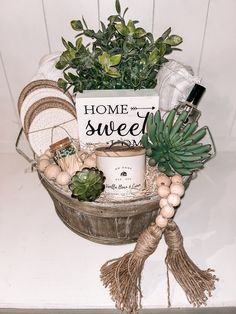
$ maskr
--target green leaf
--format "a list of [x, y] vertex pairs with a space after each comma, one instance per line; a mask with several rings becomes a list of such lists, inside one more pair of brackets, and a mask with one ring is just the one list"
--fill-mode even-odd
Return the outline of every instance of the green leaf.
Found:
[[69, 52], [69, 57], [70, 59], [74, 59], [76, 55], [76, 51], [74, 49], [70, 49]]
[[65, 80], [69, 82], [70, 80], [70, 78], [68, 74], [64, 72], [63, 71]]
[[68, 42], [68, 47], [69, 45], [68, 51], [74, 50], [75, 52], [76, 48], [69, 40]]
[[109, 58], [109, 62], [111, 66], [114, 66], [119, 64], [121, 60], [121, 54], [116, 54], [118, 55], [114, 55]]
[[120, 24], [116, 24], [115, 27], [118, 32], [123, 36], [128, 36], [129, 34], [129, 30], [127, 26], [122, 23], [118, 23]]
[[154, 38], [152, 33], [148, 32], [146, 35], [146, 36], [150, 41], [152, 44], [154, 42]]
[[164, 43], [169, 44], [167, 45], [175, 46], [179, 45], [183, 41], [182, 37], [181, 37], [177, 35], [172, 35], [170, 36], [164, 40]]
[[118, 15], [112, 15], [108, 17], [108, 19], [112, 25], [115, 21], [116, 22], [120, 21], [120, 19]]
[[77, 38], [76, 42], [76, 46], [79, 50], [81, 48], [82, 44], [82, 37], [78, 37], [80, 38]]
[[121, 11], [120, 3], [119, 0], [116, 0], [115, 5], [116, 10], [119, 15], [120, 15]]
[[102, 28], [102, 32], [105, 32], [106, 31], [106, 27], [104, 23], [101, 21], [100, 23]]
[[68, 75], [72, 81], [76, 81], [78, 78], [79, 77], [73, 74], [74, 73], [69, 72]]
[[88, 29], [88, 27], [85, 20], [83, 16], [82, 15], [82, 20], [86, 28]]
[[135, 31], [135, 26], [132, 20], [129, 20], [127, 25], [129, 32], [129, 34], [133, 34]]
[[128, 10], [128, 7], [124, 10], [123, 17], [123, 19], [125, 15]]
[[94, 38], [95, 34], [96, 33], [92, 30], [87, 30], [89, 29], [85, 30], [84, 31], [84, 35], [91, 38]]
[[64, 62], [58, 61], [55, 65], [56, 68], [60, 70], [62, 70], [66, 67], [67, 63], [68, 62]]
[[59, 61], [57, 62], [55, 66], [56, 66], [57, 69], [64, 69], [66, 65], [70, 62], [70, 58], [69, 51], [64, 51], [60, 57]]
[[69, 46], [65, 39], [62, 37], [61, 38], [62, 42], [65, 48], [68, 49], [69, 49]]
[[139, 27], [137, 28], [136, 29], [134, 33], [134, 37], [136, 38], [140, 38], [146, 35], [147, 33], [143, 28]]
[[166, 49], [167, 45], [162, 42], [161, 43], [159, 42], [154, 46], [156, 46], [159, 52], [159, 54], [161, 57], [165, 55], [166, 53]]
[[98, 57], [98, 61], [103, 67], [108, 66], [109, 66], [110, 62], [110, 56], [107, 52], [103, 52], [103, 54]]
[[166, 45], [166, 49], [165, 54], [170, 54], [172, 51], [172, 49], [170, 45]]
[[158, 53], [158, 49], [156, 48], [154, 48], [154, 49], [150, 54], [148, 59], [149, 63], [154, 65], [155, 64], [157, 63], [160, 57], [159, 57]]
[[164, 40], [170, 35], [171, 31], [171, 27], [169, 27], [161, 36], [162, 39]]
[[82, 31], [83, 30], [83, 26], [80, 20], [72, 20], [71, 23], [72, 30], [73, 29], [77, 31]]
[[67, 86], [68, 83], [63, 79], [61, 78], [59, 78], [57, 82], [58, 87], [64, 89], [62, 90], [66, 90]]
[[119, 72], [116, 68], [112, 67], [109, 67], [106, 72], [108, 75], [114, 78], [116, 78], [120, 77], [120, 73]]

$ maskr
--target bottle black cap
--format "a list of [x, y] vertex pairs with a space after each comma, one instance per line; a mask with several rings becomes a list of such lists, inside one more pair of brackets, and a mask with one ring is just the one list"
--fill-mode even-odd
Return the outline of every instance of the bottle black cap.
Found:
[[204, 86], [197, 84], [195, 84], [188, 97], [187, 96], [187, 101], [191, 103], [196, 106], [197, 106], [197, 105], [201, 98], [206, 88]]

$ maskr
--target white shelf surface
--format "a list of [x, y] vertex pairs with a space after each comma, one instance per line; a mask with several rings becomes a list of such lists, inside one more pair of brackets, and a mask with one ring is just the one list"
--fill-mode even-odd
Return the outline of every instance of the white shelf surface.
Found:
[[[63, 308], [67, 309], [98, 308], [113, 308], [114, 304], [110, 299], [108, 291], [102, 285], [99, 278], [99, 268], [108, 260], [122, 255], [133, 249], [134, 244], [117, 246], [100, 245], [84, 239], [75, 234], [66, 227], [57, 216], [52, 202], [45, 189], [40, 183], [36, 173], [31, 173], [27, 162], [16, 154], [0, 154], [1, 165], [0, 202], [0, 308]], [[217, 288], [208, 302], [208, 306], [236, 306], [236, 291], [235, 287], [236, 277], [235, 267], [236, 261], [236, 234], [235, 229], [236, 213], [235, 196], [236, 152], [220, 152], [215, 159], [209, 162], [206, 167], [191, 184], [184, 197], [181, 205], [176, 216], [176, 220], [184, 236], [185, 248], [194, 261], [203, 269], [210, 267], [216, 269], [216, 273], [220, 280], [217, 284]], [[143, 298], [142, 302], [144, 308], [161, 308], [167, 306], [166, 283], [166, 268], [164, 262], [166, 246], [162, 240], [157, 250], [145, 263], [142, 279]], [[190, 307], [185, 296], [171, 275], [171, 299], [173, 307]]]

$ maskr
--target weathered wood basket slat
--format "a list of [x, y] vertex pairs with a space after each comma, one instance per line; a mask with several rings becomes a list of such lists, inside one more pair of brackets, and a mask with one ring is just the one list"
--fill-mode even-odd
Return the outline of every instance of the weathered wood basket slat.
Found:
[[[118, 202], [100, 203], [102, 202], [81, 202], [63, 193], [52, 185], [39, 174], [40, 180], [53, 200], [56, 212], [65, 225], [80, 236], [97, 243], [116, 245], [135, 242], [141, 233], [149, 224], [155, 220], [159, 210], [159, 196], [155, 196], [145, 197], [141, 199]], [[185, 183], [186, 188], [190, 181], [190, 177]]]
[[156, 196], [134, 201], [114, 202], [105, 203], [95, 202], [81, 202], [66, 195], [57, 190], [46, 180], [41, 177], [40, 180], [53, 200], [56, 212], [63, 222], [74, 232], [83, 237], [92, 241], [104, 244], [122, 244], [134, 242], [136, 241], [139, 235], [151, 222], [155, 220], [158, 210], [159, 197]]

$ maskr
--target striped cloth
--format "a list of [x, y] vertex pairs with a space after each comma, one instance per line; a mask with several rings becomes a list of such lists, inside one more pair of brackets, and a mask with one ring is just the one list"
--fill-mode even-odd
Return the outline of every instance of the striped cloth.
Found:
[[159, 96], [159, 105], [160, 109], [164, 111], [168, 111], [177, 105], [182, 101], [186, 100], [188, 95], [195, 83], [200, 83], [200, 77], [194, 76], [191, 67], [186, 66], [174, 60], [171, 60], [164, 64], [163, 64], [157, 75], [157, 89]]

